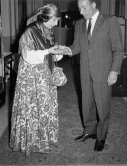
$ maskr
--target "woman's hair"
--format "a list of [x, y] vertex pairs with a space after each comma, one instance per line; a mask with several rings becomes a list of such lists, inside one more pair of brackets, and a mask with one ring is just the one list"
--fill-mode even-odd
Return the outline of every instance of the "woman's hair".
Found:
[[44, 6], [43, 7], [38, 9], [36, 13], [40, 12], [39, 13], [41, 14], [37, 15], [37, 20], [42, 22], [46, 22], [50, 20], [51, 18], [55, 16], [55, 17], [59, 17], [60, 15], [60, 13], [57, 7], [53, 4], [48, 4]]

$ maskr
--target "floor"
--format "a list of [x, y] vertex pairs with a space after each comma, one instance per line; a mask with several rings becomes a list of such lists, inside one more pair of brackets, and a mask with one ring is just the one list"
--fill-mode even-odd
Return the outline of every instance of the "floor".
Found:
[[[8, 113], [9, 115], [8, 111], [9, 103], [8, 99], [9, 95], [10, 82], [9, 78], [8, 81], [6, 83], [6, 100], [5, 104], [1, 107], [0, 108], [0, 138], [3, 132], [6, 128], [8, 125]], [[123, 97], [124, 101], [127, 102], [127, 97]], [[77, 63], [80, 63], [78, 61], [77, 59]]]
[[9, 107], [8, 101], [9, 103], [8, 98], [9, 86], [9, 82], [7, 82], [6, 85], [7, 89], [6, 87], [6, 100], [4, 101], [6, 101], [4, 105], [0, 107], [0, 138], [2, 134], [8, 125], [8, 105]]
[[[6, 100], [5, 104], [1, 107], [0, 108], [0, 138], [3, 132], [6, 128], [8, 125], [8, 115], [9, 115], [8, 111], [9, 103], [8, 99], [9, 93], [10, 84], [10, 80], [8, 78], [8, 81], [6, 83]], [[123, 97], [124, 101], [127, 102], [127, 97]], [[121, 94], [124, 95], [122, 94], [124, 93], [119, 93], [120, 95], [118, 96], [121, 96]], [[79, 63], [78, 59], [77, 61], [77, 65]], [[114, 95], [116, 93], [115, 91]], [[118, 95], [118, 93], [116, 94]]]
[[12, 72], [12, 77], [11, 79], [10, 74], [7, 74], [6, 77], [5, 82], [6, 92], [5, 103], [1, 106], [0, 107], [0, 138], [2, 134], [6, 128], [7, 128], [10, 121], [10, 114], [12, 106], [13, 99], [14, 89], [15, 84], [16, 76], [15, 72]]
[[[112, 105], [111, 118], [108, 135], [104, 151], [98, 153], [94, 151], [95, 140], [89, 139], [87, 141], [80, 143], [75, 142], [74, 138], [78, 136], [81, 132], [82, 127], [79, 113], [80, 111], [80, 107], [78, 99], [81, 96], [79, 84], [79, 73], [76, 65], [72, 67], [72, 66], [69, 60], [65, 60], [60, 64], [63, 68], [68, 80], [67, 84], [65, 86], [58, 88], [59, 117], [59, 140], [57, 144], [52, 147], [52, 151], [48, 154], [32, 153], [27, 157], [19, 151], [14, 153], [9, 146], [9, 135], [8, 128], [4, 130], [7, 127], [9, 114], [11, 108], [10, 101], [11, 97], [6, 100], [6, 104], [0, 109], [1, 114], [0, 115], [1, 119], [0, 121], [1, 133], [5, 131], [0, 139], [0, 165], [50, 165], [54, 166], [59, 165], [105, 165], [109, 166], [112, 165], [127, 165], [127, 103], [120, 97], [112, 97]], [[8, 89], [7, 94], [10, 94]]]

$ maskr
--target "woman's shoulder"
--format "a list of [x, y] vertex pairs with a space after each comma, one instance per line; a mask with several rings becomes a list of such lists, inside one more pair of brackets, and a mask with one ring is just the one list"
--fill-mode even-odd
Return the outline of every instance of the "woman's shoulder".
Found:
[[32, 23], [28, 26], [27, 27], [24, 33], [28, 33], [32, 31], [34, 26], [35, 26], [35, 23]]
[[30, 26], [31, 27], [27, 27], [22, 34], [19, 41], [20, 41], [20, 42], [25, 40], [32, 39], [31, 37], [32, 27]]
[[36, 24], [34, 23], [32, 23], [28, 25], [22, 35], [23, 36], [30, 35], [31, 33], [34, 29]]
[[27, 26], [26, 33], [31, 33], [29, 34], [34, 33], [39, 33], [40, 31], [40, 27], [38, 22], [33, 22], [35, 23], [31, 23], [28, 27]]

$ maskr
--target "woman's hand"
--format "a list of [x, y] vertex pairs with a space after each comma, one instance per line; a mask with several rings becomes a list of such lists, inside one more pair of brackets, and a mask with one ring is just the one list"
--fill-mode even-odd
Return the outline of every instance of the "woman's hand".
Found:
[[65, 46], [61, 46], [63, 47], [57, 45], [53, 47], [51, 47], [48, 49], [49, 53], [51, 53], [57, 55], [63, 55], [65, 52]]
[[72, 55], [71, 49], [69, 47], [61, 45], [56, 46], [59, 47], [57, 48], [64, 51], [65, 52], [61, 55]]

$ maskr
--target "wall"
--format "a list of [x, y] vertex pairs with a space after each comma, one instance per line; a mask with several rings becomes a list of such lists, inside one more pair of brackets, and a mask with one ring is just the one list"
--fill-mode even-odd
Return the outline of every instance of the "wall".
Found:
[[106, 14], [109, 14], [114, 15], [115, 13], [115, 0], [101, 0], [101, 11]]
[[[24, 23], [24, 20], [30, 17], [34, 12], [36, 10], [44, 4], [49, 2], [54, 3], [60, 7], [61, 12], [65, 12], [69, 10], [75, 10], [77, 7], [77, 0], [1, 0], [1, 6], [2, 24], [2, 32], [4, 48], [5, 51], [10, 51], [11, 48], [10, 47], [13, 42], [14, 42], [17, 35], [22, 28], [22, 23]], [[100, 8], [103, 13], [111, 14], [115, 14], [115, 0], [97, 0]], [[124, 1], [126, 1], [125, 6], [125, 16], [127, 20], [127, 18], [127, 0]], [[126, 27], [126, 32], [127, 32], [127, 28]], [[126, 39], [127, 37], [127, 33], [126, 34]], [[126, 25], [127, 23], [127, 21], [126, 20]]]
[[61, 12], [65, 12], [69, 10], [75, 10], [77, 7], [77, 0], [44, 0], [44, 3], [53, 3], [59, 6], [59, 7], [61, 11]]

